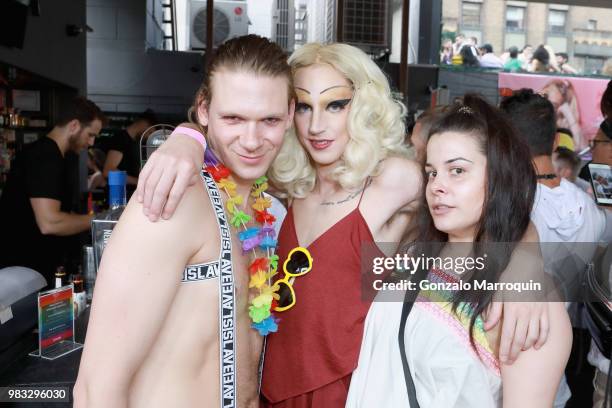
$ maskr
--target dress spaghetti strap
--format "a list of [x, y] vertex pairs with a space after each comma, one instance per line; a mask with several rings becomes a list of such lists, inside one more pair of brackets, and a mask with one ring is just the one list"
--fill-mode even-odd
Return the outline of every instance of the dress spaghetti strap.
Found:
[[371, 180], [371, 178], [372, 177], [368, 176], [365, 182], [364, 187], [362, 191], [359, 199], [358, 204], [356, 208], [359, 209], [363, 196], [365, 192], [365, 191], [370, 184]]

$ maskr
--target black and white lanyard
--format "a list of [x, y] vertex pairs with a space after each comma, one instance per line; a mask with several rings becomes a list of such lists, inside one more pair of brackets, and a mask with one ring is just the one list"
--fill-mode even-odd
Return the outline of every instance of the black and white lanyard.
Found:
[[221, 239], [221, 255], [219, 261], [219, 305], [220, 317], [219, 321], [220, 365], [220, 391], [222, 408], [236, 407], [237, 392], [236, 385], [236, 356], [235, 351], [236, 347], [235, 338], [236, 334], [235, 325], [235, 291], [232, 260], [231, 253], [232, 249], [231, 236], [221, 197], [215, 182], [208, 172], [202, 171], [203, 178], [216, 215]]

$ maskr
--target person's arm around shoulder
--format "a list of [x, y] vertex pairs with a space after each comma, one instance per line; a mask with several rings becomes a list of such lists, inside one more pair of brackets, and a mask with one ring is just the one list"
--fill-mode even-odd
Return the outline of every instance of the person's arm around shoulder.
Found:
[[113, 233], [105, 250], [98, 274], [86, 340], [74, 393], [76, 407], [105, 407], [124, 408], [128, 406], [129, 387], [133, 377], [147, 356], [161, 328], [178, 290], [184, 268], [190, 259], [203, 245], [202, 235], [191, 233], [194, 225], [202, 224], [204, 217], [197, 191], [198, 185], [188, 189], [175, 215], [171, 220], [152, 223], [143, 215], [141, 205], [134, 199], [130, 201]]
[[[512, 364], [522, 351], [533, 347], [537, 350], [546, 343], [549, 333], [549, 303], [538, 301], [493, 301], [485, 314], [484, 327], [486, 331], [492, 331], [499, 330], [500, 335], [499, 356], [501, 363]], [[531, 245], [539, 243], [539, 236], [534, 225], [531, 221], [519, 245], [527, 249], [531, 252], [535, 248]], [[512, 260], [519, 258], [515, 249]], [[501, 322], [501, 328], [496, 326]], [[539, 256], [537, 261], [541, 261]]]
[[372, 184], [365, 193], [360, 209], [373, 235], [375, 241], [382, 242], [399, 242], [406, 231], [418, 207], [423, 177], [420, 165], [415, 161], [401, 157], [389, 157], [384, 160], [378, 174], [372, 178]]
[[[503, 307], [500, 327], [496, 327], [486, 336], [496, 336], [504, 393], [503, 407], [548, 407], [552, 405], [571, 350], [572, 338], [571, 324], [564, 303], [543, 299], [539, 301], [521, 301], [497, 303]], [[503, 281], [512, 282], [525, 279], [525, 272], [529, 276], [536, 276], [540, 273], [544, 273], [544, 263], [539, 246], [539, 234], [531, 221], [521, 241], [514, 251], [507, 269], [502, 275]], [[547, 286], [546, 274], [536, 279]]]
[[379, 174], [373, 178], [373, 186], [380, 200], [380, 204], [389, 203], [387, 211], [392, 215], [398, 211], [410, 210], [419, 199], [423, 186], [423, 173], [420, 164], [413, 160], [403, 157], [393, 156], [384, 160]]
[[548, 306], [550, 318], [548, 339], [544, 345], [538, 349], [531, 348], [520, 353], [516, 361], [511, 365], [502, 364], [501, 369], [503, 388], [503, 407], [535, 408], [552, 406], [570, 354], [572, 342], [572, 331], [570, 322], [563, 302], [550, 302]]
[[[139, 176], [136, 193], [139, 202], [143, 203], [143, 211], [151, 221], [156, 221], [161, 214], [164, 219], [170, 219], [188, 186], [194, 184], [203, 165], [204, 159], [204, 147], [190, 136], [181, 134], [173, 134], [171, 138], [162, 144], [147, 161]], [[192, 123], [182, 123], [179, 127], [187, 127], [193, 130], [200, 130]]]

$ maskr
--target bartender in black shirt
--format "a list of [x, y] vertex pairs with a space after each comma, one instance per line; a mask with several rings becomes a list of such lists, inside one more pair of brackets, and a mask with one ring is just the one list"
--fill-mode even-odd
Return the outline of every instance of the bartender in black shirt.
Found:
[[48, 135], [27, 146], [17, 155], [13, 164], [0, 200], [0, 224], [3, 228], [3, 232], [0, 236], [0, 268], [10, 266], [27, 266], [39, 272], [47, 279], [48, 285], [52, 284], [56, 268], [63, 262], [64, 238], [88, 230], [93, 216], [71, 213], [71, 199], [67, 181], [72, 176], [67, 173], [66, 156], [69, 152], [78, 153], [92, 145], [102, 126], [105, 119], [100, 109], [92, 102], [83, 98], [75, 98], [60, 114], [56, 125]]
[[143, 113], [130, 125], [114, 134], [109, 143], [108, 150], [103, 171], [104, 176], [107, 178], [110, 171], [121, 170], [126, 171], [127, 175], [128, 193], [133, 192], [138, 181], [138, 177], [140, 170], [140, 137], [145, 130], [158, 122], [153, 111], [149, 109]]

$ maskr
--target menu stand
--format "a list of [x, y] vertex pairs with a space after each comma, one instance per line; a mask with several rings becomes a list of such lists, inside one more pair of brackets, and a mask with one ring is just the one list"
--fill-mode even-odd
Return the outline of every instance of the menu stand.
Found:
[[38, 357], [48, 360], [54, 360], [77, 350], [81, 349], [83, 345], [74, 341], [74, 317], [73, 294], [73, 284], [66, 286], [38, 293], [38, 338], [39, 348], [28, 355]]

